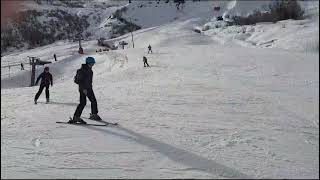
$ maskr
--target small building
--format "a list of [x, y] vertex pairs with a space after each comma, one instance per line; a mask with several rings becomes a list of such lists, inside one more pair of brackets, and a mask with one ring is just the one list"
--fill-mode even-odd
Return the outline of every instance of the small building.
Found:
[[220, 7], [219, 6], [215, 6], [214, 9], [216, 11], [220, 11]]
[[107, 47], [108, 49], [115, 50], [119, 48], [113, 44], [115, 43], [112, 41], [108, 41], [104, 38], [100, 38], [99, 40], [98, 38], [98, 45], [100, 46]]

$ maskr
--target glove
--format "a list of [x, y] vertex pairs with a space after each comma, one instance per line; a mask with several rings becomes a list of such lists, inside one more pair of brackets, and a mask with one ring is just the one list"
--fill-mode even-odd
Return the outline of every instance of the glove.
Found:
[[87, 94], [87, 89], [84, 89], [83, 92], [86, 96]]

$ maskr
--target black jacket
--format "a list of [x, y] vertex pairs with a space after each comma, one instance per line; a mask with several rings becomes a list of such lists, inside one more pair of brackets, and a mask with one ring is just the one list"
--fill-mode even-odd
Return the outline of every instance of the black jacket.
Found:
[[79, 71], [79, 89], [92, 89], [92, 84], [93, 72], [91, 68], [86, 64], [82, 64], [81, 68], [77, 71]]
[[147, 58], [145, 57], [143, 57], [143, 62], [147, 62]]
[[44, 73], [41, 73], [38, 77], [36, 81], [36, 83], [37, 85], [41, 77], [41, 85], [49, 85], [51, 84], [52, 86], [53, 82], [53, 81], [51, 73], [47, 72], [42, 72]]

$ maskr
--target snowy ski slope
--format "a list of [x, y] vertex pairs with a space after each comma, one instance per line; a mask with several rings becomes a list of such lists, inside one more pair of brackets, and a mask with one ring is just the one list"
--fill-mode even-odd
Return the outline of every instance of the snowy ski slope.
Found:
[[[319, 53], [315, 51], [297, 51], [293, 49], [247, 47], [231, 41], [223, 36], [218, 39], [214, 34], [198, 34], [193, 31], [194, 27], [203, 25], [204, 19], [190, 17], [134, 32], [135, 48], [131, 48], [131, 35], [125, 35], [116, 39], [130, 42], [124, 50], [96, 53], [96, 41], [83, 42], [84, 55], [77, 54], [78, 43], [60, 41], [54, 44], [2, 57], [2, 60], [22, 59], [31, 54], [42, 59], [51, 59], [54, 52], [58, 54], [58, 61], [48, 65], [54, 77], [53, 85], [50, 89], [50, 103], [46, 105], [44, 93], [40, 96], [38, 105], [33, 105], [33, 98], [39, 87], [28, 87], [30, 71], [12, 70], [10, 78], [1, 73], [1, 178], [188, 178], [319, 178]], [[94, 73], [93, 86], [98, 103], [99, 115], [107, 121], [120, 123], [119, 127], [82, 127], [54, 123], [58, 121], [66, 121], [74, 112], [79, 100], [77, 87], [72, 78], [87, 56], [95, 57], [97, 62], [93, 69]], [[146, 56], [151, 67], [143, 68], [142, 56]], [[88, 117], [90, 112], [89, 100], [82, 116]], [[153, 47], [153, 54], [147, 54], [148, 43]], [[44, 69], [40, 67], [37, 71], [38, 75]], [[260, 41], [269, 39], [262, 36]], [[313, 21], [306, 25], [314, 26]], [[262, 25], [264, 30], [269, 25]]]

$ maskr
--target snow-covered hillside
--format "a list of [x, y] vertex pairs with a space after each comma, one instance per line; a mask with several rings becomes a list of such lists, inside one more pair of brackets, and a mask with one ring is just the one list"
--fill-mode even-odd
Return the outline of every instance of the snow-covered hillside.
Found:
[[[319, 1], [302, 1], [300, 3], [305, 13], [306, 20], [286, 20], [275, 23], [270, 23], [268, 22], [251, 25], [237, 26], [229, 26], [227, 22], [217, 21], [215, 17], [201, 27], [197, 28], [202, 30], [204, 34], [209, 36], [216, 40], [220, 41], [222, 43], [233, 41], [233, 42], [243, 46], [258, 48], [278, 48], [306, 52], [319, 52]], [[247, 1], [243, 1], [242, 3], [233, 3], [229, 2], [231, 8], [230, 11], [225, 11], [224, 14], [232, 12], [235, 15], [243, 15], [243, 12], [250, 13], [249, 9], [243, 8], [244, 7], [254, 8], [250, 6], [243, 6], [251, 3]], [[261, 5], [264, 1], [260, 1]]]
[[[234, 37], [234, 31], [244, 31], [235, 26], [229, 26], [216, 29], [218, 23], [215, 18], [222, 16], [225, 21], [230, 21], [232, 17], [236, 15], [245, 16], [257, 10], [265, 10], [268, 5], [273, 1], [268, 0], [262, 1], [186, 1], [177, 8], [175, 2], [171, 1], [134, 1], [128, 4], [128, 1], [100, 0], [96, 0], [88, 1], [84, 0], [78, 1], [31, 1], [19, 2], [24, 5], [18, 10], [26, 13], [20, 15], [27, 18], [20, 24], [15, 21], [8, 25], [9, 30], [6, 31], [2, 29], [2, 55], [9, 54], [5, 51], [12, 52], [18, 50], [50, 44], [56, 41], [65, 39], [74, 40], [80, 35], [85, 39], [90, 40], [102, 38], [114, 38], [134, 30], [141, 28], [149, 28], [176, 21], [181, 21], [193, 18], [200, 18], [199, 25], [204, 30], [214, 29], [206, 34], [215, 36], [219, 32], [216, 38], [222, 35], [231, 40], [245, 40], [246, 42], [241, 44], [255, 44], [266, 43], [255, 38], [262, 35], [258, 33], [251, 33]], [[307, 50], [319, 43], [308, 37], [304, 37], [299, 31], [301, 29], [298, 25], [297, 28], [290, 28], [290, 30], [277, 33], [278, 34], [288, 36], [277, 42], [285, 41], [285, 43], [295, 44], [294, 48], [298, 50], [305, 50], [306, 47], [297, 47], [302, 38], [307, 40], [302, 44], [308, 44]], [[305, 12], [307, 19], [318, 18], [319, 10], [319, 5], [318, 1], [298, 1]], [[272, 26], [255, 29], [250, 31], [265, 31], [272, 36], [276, 36], [273, 31], [268, 30], [275, 28]], [[289, 49], [292, 47], [285, 47], [283, 42], [274, 46]], [[317, 36], [314, 27], [311, 31], [312, 36]], [[318, 20], [313, 20], [314, 26], [318, 24]], [[301, 36], [298, 39], [292, 38], [292, 36]], [[298, 33], [292, 35], [291, 30]], [[281, 29], [286, 25], [280, 24]], [[276, 37], [277, 41], [281, 37]], [[219, 10], [215, 10], [218, 6]], [[23, 35], [30, 38], [23, 37]], [[252, 35], [253, 37], [247, 38]]]
[[[46, 46], [14, 53], [1, 57], [1, 67], [13, 61], [18, 63], [30, 56], [34, 56], [54, 62], [47, 65], [53, 75], [53, 87], [50, 87], [50, 103], [46, 104], [44, 91], [36, 106], [32, 103], [39, 86], [28, 87], [30, 73], [28, 65], [23, 72], [17, 67], [10, 70], [2, 68], [1, 81], [1, 178], [209, 178], [311, 178], [315, 179], [319, 177], [319, 52], [314, 50], [301, 50], [294, 39], [301, 40], [318, 31], [316, 10], [309, 11], [310, 16], [307, 20], [297, 21], [289, 20], [271, 24], [258, 24], [254, 26], [243, 26], [245, 34], [252, 33], [241, 40], [237, 27], [210, 28], [200, 33], [195, 32], [194, 28], [203, 26], [212, 19], [206, 16], [207, 9], [192, 11], [187, 0], [179, 13], [187, 13], [191, 16], [180, 16], [172, 19], [165, 15], [158, 23], [141, 19], [147, 17], [137, 10], [136, 23], [144, 28], [133, 33], [135, 48], [132, 48], [130, 33], [113, 39], [114, 42], [125, 41], [129, 43], [123, 50], [97, 52], [97, 40], [83, 41], [84, 55], [77, 54], [78, 43], [62, 40]], [[78, 87], [73, 81], [74, 75], [87, 56], [93, 56], [97, 62], [94, 67], [93, 86], [98, 103], [99, 115], [107, 121], [118, 122], [120, 126], [110, 127], [94, 127], [59, 124], [55, 121], [67, 121], [73, 114], [79, 101]], [[134, 0], [131, 5], [125, 5], [127, 15], [133, 16], [131, 6], [138, 6]], [[142, 56], [147, 56], [151, 68], [143, 68]], [[90, 101], [82, 113], [83, 117], [88, 117], [90, 112]], [[147, 47], [150, 43], [153, 48], [153, 54], [147, 54]], [[262, 42], [278, 38], [267, 47]], [[38, 67], [37, 75], [43, 71], [43, 67]], [[59, 61], [52, 60], [55, 52]], [[86, 119], [87, 123], [98, 123]], [[231, 11], [232, 4], [226, 4]], [[158, 12], [150, 9], [145, 12]], [[290, 32], [291, 36], [286, 36], [286, 32]]]
[[111, 37], [113, 33], [113, 26], [106, 25], [106, 21], [113, 21], [109, 23], [122, 27], [125, 25], [116, 19], [110, 19], [113, 13], [127, 3], [126, 1], [115, 1], [109, 0], [103, 1], [97, 0], [89, 1], [85, 0], [75, 1], [63, 1], [57, 0], [53, 1], [17, 1], [21, 5], [17, 9], [17, 15], [10, 18], [9, 19], [7, 24], [2, 26], [1, 33], [2, 55], [7, 54], [4, 52], [11, 52], [17, 49], [24, 49], [37, 47], [50, 44], [56, 41], [69, 39], [70, 40], [76, 40], [80, 36], [84, 39], [96, 39], [102, 37]]

